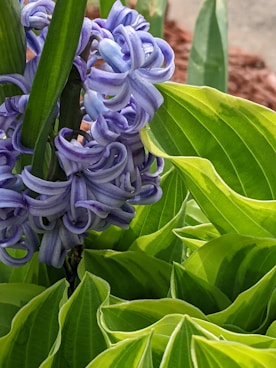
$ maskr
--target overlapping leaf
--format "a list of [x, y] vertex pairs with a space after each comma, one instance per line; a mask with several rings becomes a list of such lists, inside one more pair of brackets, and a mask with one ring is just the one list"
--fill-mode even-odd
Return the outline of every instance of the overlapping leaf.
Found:
[[13, 320], [10, 332], [6, 335], [0, 338], [0, 366], [10, 368], [18, 367], [27, 368], [37, 368], [42, 361], [46, 358], [55, 339], [58, 331], [58, 316], [59, 308], [66, 301], [67, 281], [61, 280], [34, 298], [17, 313]]
[[150, 344], [150, 335], [143, 335], [133, 339], [128, 339], [111, 347], [105, 351], [96, 358], [89, 364], [88, 363], [87, 368], [96, 368], [100, 367], [111, 368], [153, 368]]
[[210, 368], [246, 368], [250, 367], [267, 368], [273, 368], [276, 363], [276, 349], [257, 349], [236, 343], [231, 343], [224, 341], [211, 341], [199, 336], [195, 336], [193, 339], [193, 349], [192, 351], [194, 367], [199, 368], [199, 367]]
[[47, 359], [43, 363], [40, 367], [61, 367], [65, 364], [71, 367], [79, 368], [84, 367], [94, 358], [106, 348], [104, 337], [97, 323], [97, 311], [99, 307], [107, 301], [109, 294], [109, 287], [106, 282], [90, 274], [86, 273], [77, 289], [71, 297], [63, 306], [60, 310], [59, 317], [59, 332], [51, 353]]
[[111, 287], [111, 293], [118, 297], [126, 299], [153, 298], [158, 298], [167, 296], [170, 281], [171, 265], [163, 261], [140, 252], [129, 251], [125, 252], [118, 252], [106, 250], [102, 251], [98, 250], [85, 250], [78, 271], [81, 278], [86, 271], [90, 272], [108, 281]]
[[157, 112], [153, 120], [150, 124], [150, 136], [153, 141], [165, 154], [173, 156], [195, 156], [206, 158], [211, 161], [220, 177], [236, 192], [249, 197], [263, 200], [276, 198], [276, 175], [273, 164], [276, 156], [276, 113], [266, 108], [246, 100], [228, 95], [207, 87], [196, 87], [172, 83], [163, 83], [159, 88], [164, 97], [164, 103]]

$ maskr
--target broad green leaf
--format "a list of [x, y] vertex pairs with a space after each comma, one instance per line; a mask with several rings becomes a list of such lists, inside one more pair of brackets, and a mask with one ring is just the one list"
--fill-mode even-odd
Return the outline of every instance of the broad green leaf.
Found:
[[21, 308], [12, 321], [12, 326], [10, 332], [6, 335], [0, 338], [0, 366], [10, 368], [18, 367], [27, 368], [37, 368], [42, 361], [46, 358], [51, 347], [54, 342], [58, 332], [58, 316], [59, 308], [66, 301], [67, 283], [65, 280], [61, 280], [34, 298], [27, 304]]
[[192, 317], [191, 319], [195, 325], [196, 324], [206, 331], [207, 331], [220, 339], [220, 340], [224, 340], [236, 342], [257, 348], [276, 348], [276, 338], [265, 336], [259, 334], [239, 333], [227, 330], [217, 325], [206, 320], [194, 318]]
[[19, 310], [22, 307], [34, 297], [43, 291], [44, 287], [32, 284], [22, 283], [16, 283], [10, 284], [1, 283], [0, 286], [0, 336], [3, 336], [9, 332], [11, 326], [11, 322], [14, 316]]
[[59, 333], [51, 353], [47, 359], [43, 363], [40, 367], [62, 367], [63, 362], [70, 362], [70, 367], [74, 367], [79, 368], [84, 367], [107, 347], [102, 333], [97, 323], [97, 311], [100, 306], [105, 303], [109, 295], [109, 287], [106, 282], [90, 274], [86, 273], [81, 282], [68, 301], [62, 307], [59, 314]]
[[135, 8], [138, 12], [144, 16], [147, 21], [149, 21], [150, 25], [150, 32], [153, 36], [158, 37], [163, 37], [165, 17], [166, 15], [167, 0], [137, 0]]
[[56, 4], [55, 8], [38, 67], [32, 86], [29, 100], [26, 109], [23, 122], [21, 139], [24, 146], [28, 147], [35, 148], [32, 171], [35, 176], [43, 177], [43, 165], [48, 135], [52, 124], [55, 109], [57, 101], [64, 87], [71, 69], [73, 60], [78, 43], [86, 6], [86, 0], [58, 0]]
[[270, 336], [276, 339], [276, 321], [272, 322], [268, 329], [266, 333], [267, 336]]
[[216, 313], [208, 315], [208, 320], [221, 326], [229, 326], [229, 328], [234, 328], [230, 326], [236, 326], [245, 331], [257, 333], [264, 333], [272, 321], [276, 319], [276, 294], [275, 290], [276, 286], [276, 265], [272, 270], [267, 273], [264, 277], [253, 286], [247, 290], [239, 294], [235, 300], [228, 308]]
[[276, 349], [257, 349], [237, 343], [224, 341], [212, 341], [196, 335], [193, 339], [193, 343], [192, 354], [194, 366], [196, 368], [202, 367], [207, 368], [249, 368], [273, 368], [276, 364]]
[[184, 221], [185, 207], [185, 202], [184, 202], [178, 214], [169, 222], [165, 226], [161, 228], [157, 231], [151, 234], [146, 235], [138, 237], [133, 243], [129, 249], [135, 251], [141, 251], [147, 254], [164, 260], [165, 261], [170, 263], [174, 261], [181, 262], [183, 259], [184, 248], [182, 242], [177, 238], [173, 232], [174, 229], [182, 225]]
[[246, 290], [255, 284], [273, 268], [276, 263], [276, 239], [260, 238], [232, 234], [228, 234], [211, 241], [200, 248], [189, 257], [185, 264], [185, 269], [189, 272], [206, 281], [211, 285], [215, 286], [228, 296], [232, 301], [242, 292]]
[[124, 252], [118, 252], [106, 250], [102, 251], [98, 250], [85, 250], [78, 269], [78, 275], [82, 278], [86, 270], [106, 280], [111, 285], [111, 293], [118, 297], [125, 299], [154, 298], [166, 297], [169, 289], [169, 284], [171, 269], [171, 265], [163, 261], [139, 252], [130, 251]]
[[203, 336], [208, 339], [216, 340], [216, 336], [213, 335], [206, 330], [202, 328], [197, 324], [188, 316], [184, 316], [178, 324], [172, 334], [170, 338], [163, 356], [160, 368], [183, 368], [181, 367], [194, 368], [192, 361], [191, 354], [191, 345], [192, 337], [196, 335]]
[[18, 283], [20, 282], [25, 283], [36, 284], [41, 285], [46, 287], [50, 286], [57, 281], [65, 276], [63, 268], [57, 269], [53, 267], [48, 266], [38, 261], [38, 253], [36, 252], [28, 263], [21, 267], [11, 267], [4, 264], [0, 262], [0, 282], [6, 282]]
[[221, 178], [215, 170], [212, 164], [206, 159], [195, 157], [179, 157], [169, 156], [158, 148], [150, 138], [145, 129], [142, 133], [144, 143], [150, 151], [157, 155], [169, 158], [174, 165], [178, 167], [185, 179], [186, 184], [188, 188], [201, 208], [220, 233], [232, 233], [249, 234], [253, 236], [259, 236], [272, 237], [276, 236], [275, 218], [276, 214], [276, 201], [267, 201], [255, 200], [244, 197], [233, 191]]
[[[179, 156], [198, 156], [210, 160], [221, 178], [236, 192], [248, 197], [263, 200], [276, 198], [276, 173], [273, 165], [276, 155], [276, 113], [262, 106], [243, 99], [231, 96], [207, 87], [198, 87], [172, 83], [164, 83], [157, 86], [164, 97], [164, 102], [155, 115], [153, 120], [147, 128], [153, 143], [159, 147], [166, 155]], [[198, 176], [192, 180], [199, 180]]]
[[101, 367], [108, 368], [153, 368], [150, 344], [150, 335], [143, 335], [145, 336], [138, 337], [134, 339], [128, 339], [117, 344], [112, 346], [97, 357], [89, 364], [88, 363], [87, 368], [97, 368]]
[[196, 306], [206, 314], [216, 312], [226, 308], [232, 303], [227, 296], [215, 286], [210, 284], [206, 281], [198, 277], [196, 273], [189, 271], [184, 267], [176, 263], [174, 263], [171, 281], [171, 294], [173, 298], [181, 299], [195, 306]]
[[227, 91], [228, 67], [228, 29], [227, 0], [205, 0], [202, 4], [196, 22], [188, 65], [187, 76], [187, 81], [189, 84], [200, 85], [205, 85], [216, 88], [222, 91]]
[[[100, 313], [100, 319], [102, 327], [107, 331], [107, 333], [112, 335], [117, 338], [124, 338], [133, 334], [135, 335], [138, 330], [150, 329], [151, 326], [159, 321], [166, 316], [176, 314], [187, 315], [201, 319], [206, 319], [206, 316], [196, 307], [182, 300], [165, 298], [164, 299], [154, 300], [146, 299], [148, 300], [137, 300], [128, 302], [124, 302], [120, 304], [107, 306], [102, 306]], [[179, 322], [177, 318], [177, 323]]]
[[[0, 66], [0, 75], [17, 73], [18, 74], [23, 74], [25, 66], [26, 57], [25, 40], [25, 32], [20, 20], [20, 6], [18, 0], [1, 0], [0, 3], [0, 58], [1, 61]], [[3, 85], [0, 84], [0, 105], [6, 96], [11, 96], [22, 93], [18, 87], [9, 84]]]

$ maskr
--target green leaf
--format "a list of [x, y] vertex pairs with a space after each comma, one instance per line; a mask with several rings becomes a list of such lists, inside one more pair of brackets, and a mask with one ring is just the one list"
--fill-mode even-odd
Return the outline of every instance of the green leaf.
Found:
[[9, 284], [1, 283], [0, 286], [0, 336], [3, 336], [9, 332], [11, 326], [11, 322], [14, 316], [19, 310], [24, 305], [28, 302], [35, 296], [42, 292], [45, 289], [41, 286], [35, 285], [34, 284], [20, 283]]
[[60, 306], [66, 301], [67, 283], [65, 280], [61, 280], [34, 298], [17, 313], [13, 320], [10, 332], [6, 335], [0, 338], [0, 366], [10, 368], [18, 367], [27, 368], [37, 368], [47, 355], [55, 339], [58, 332], [58, 313]]
[[253, 236], [259, 236], [272, 237], [276, 236], [275, 220], [276, 210], [276, 201], [268, 201], [254, 200], [249, 198], [243, 197], [232, 190], [221, 178], [215, 170], [213, 166], [208, 160], [196, 157], [179, 157], [169, 156], [158, 148], [154, 143], [154, 139], [149, 138], [145, 129], [142, 133], [144, 143], [151, 152], [157, 155], [169, 158], [173, 164], [179, 168], [185, 179], [188, 188], [201, 208], [220, 233], [232, 233], [249, 234]]
[[163, 261], [144, 254], [139, 252], [135, 252], [131, 251], [123, 252], [91, 250], [85, 250], [78, 269], [78, 275], [82, 278], [86, 270], [106, 280], [111, 285], [111, 293], [118, 297], [126, 299], [149, 298], [157, 298], [164, 297], [168, 294], [171, 269], [172, 266]]
[[268, 336], [274, 337], [276, 340], [276, 321], [272, 322], [267, 331], [266, 334]]
[[251, 368], [273, 368], [276, 363], [276, 349], [257, 349], [237, 343], [224, 341], [211, 341], [199, 336], [195, 336], [193, 339], [193, 345], [192, 352], [194, 367], [197, 368], [201, 367], [208, 368]]
[[215, 286], [228, 296], [232, 301], [242, 292], [250, 288], [255, 284], [273, 268], [276, 263], [276, 239], [260, 238], [232, 234], [228, 234], [209, 242], [192, 254], [185, 263], [185, 269], [211, 285]]
[[[25, 32], [20, 20], [20, 6], [18, 0], [1, 0], [0, 3], [0, 58], [1, 61], [0, 66], [0, 75], [17, 73], [19, 74], [23, 74], [25, 66], [26, 55], [25, 42]], [[18, 87], [9, 84], [1, 85], [0, 83], [0, 105], [6, 96], [11, 96], [22, 93]]]
[[168, 0], [137, 0], [135, 8], [138, 12], [144, 16], [146, 20], [150, 22], [150, 32], [153, 36], [162, 38], [163, 37], [165, 17], [166, 15], [166, 11]]
[[151, 354], [150, 341], [151, 335], [143, 335], [134, 339], [128, 339], [117, 344], [111, 347], [105, 351], [97, 357], [89, 364], [88, 364], [87, 368], [96, 368], [100, 367], [109, 368], [152, 368], [152, 358]]
[[[147, 331], [153, 329], [153, 325], [157, 323], [167, 316], [176, 314], [179, 315], [186, 315], [202, 319], [206, 319], [206, 316], [196, 307], [182, 300], [165, 298], [164, 299], [152, 300], [149, 299], [145, 300], [138, 300], [112, 305], [102, 307], [100, 313], [100, 321], [101, 325], [111, 338], [113, 342], [127, 337], [136, 336], [139, 330]], [[169, 336], [172, 331], [170, 327], [168, 333], [162, 332]], [[179, 322], [178, 316], [176, 324]]]
[[227, 0], [205, 0], [202, 5], [196, 21], [188, 65], [187, 76], [187, 81], [189, 84], [200, 85], [205, 85], [216, 88], [225, 92], [227, 91], [228, 69], [228, 39]]
[[276, 348], [276, 339], [271, 337], [265, 336], [258, 334], [248, 334], [233, 332], [223, 328], [217, 325], [206, 320], [194, 318], [192, 317], [191, 319], [193, 323], [199, 326], [199, 327], [212, 334], [221, 340], [224, 340], [236, 342], [257, 348]]
[[186, 245], [192, 250], [194, 250], [205, 244], [206, 242], [216, 238], [220, 236], [220, 234], [214, 226], [210, 223], [205, 223], [207, 224], [203, 224], [194, 226], [186, 226], [182, 228], [175, 229], [174, 232], [182, 241], [185, 245]]
[[50, 286], [57, 281], [65, 276], [64, 269], [57, 269], [53, 267], [48, 266], [38, 261], [38, 253], [36, 252], [33, 256], [31, 260], [22, 267], [11, 267], [4, 264], [0, 262], [0, 282], [10, 282], [17, 283], [21, 282], [41, 285], [46, 287]]
[[51, 22], [36, 74], [33, 82], [29, 100], [26, 109], [23, 122], [21, 139], [24, 146], [33, 148], [35, 146], [35, 151], [33, 161], [32, 173], [37, 176], [43, 177], [43, 165], [48, 135], [52, 124], [56, 103], [64, 87], [71, 69], [73, 60], [77, 46], [82, 25], [86, 6], [86, 0], [81, 0], [77, 1], [71, 0], [58, 0], [56, 4]]
[[276, 294], [275, 290], [276, 286], [276, 265], [272, 270], [267, 273], [262, 279], [249, 289], [239, 294], [233, 303], [227, 308], [219, 312], [213, 314], [209, 314], [208, 317], [210, 321], [221, 326], [229, 326], [230, 329], [236, 326], [245, 331], [257, 333], [264, 333], [272, 321], [276, 319]]
[[235, 191], [240, 194], [249, 197], [262, 200], [276, 198], [276, 174], [273, 164], [276, 154], [276, 113], [262, 106], [243, 99], [231, 96], [207, 87], [196, 87], [173, 83], [163, 83], [158, 87], [164, 98], [164, 103], [159, 109], [147, 129], [152, 141], [164, 154], [174, 156], [196, 156], [205, 158], [211, 161], [220, 177]]
[[146, 235], [138, 237], [133, 243], [129, 249], [135, 251], [141, 251], [147, 254], [161, 259], [165, 261], [170, 263], [174, 261], [182, 262], [183, 258], [183, 246], [181, 241], [177, 238], [173, 232], [174, 229], [183, 224], [185, 211], [185, 202], [184, 202], [178, 214], [170, 221], [164, 226], [157, 231], [153, 233]]
[[172, 334], [166, 347], [160, 366], [160, 368], [180, 368], [185, 367], [190, 368], [194, 368], [192, 361], [191, 354], [191, 347], [192, 337], [196, 335], [203, 336], [208, 339], [216, 340], [216, 336], [213, 335], [196, 323], [195, 323], [193, 319], [188, 316], [183, 316], [182, 320], [178, 324]]
[[102, 333], [97, 323], [97, 311], [99, 307], [107, 301], [109, 294], [109, 287], [106, 282], [90, 274], [86, 273], [81, 282], [68, 301], [62, 307], [59, 314], [59, 333], [50, 355], [43, 363], [40, 367], [62, 367], [67, 362], [72, 367], [80, 368], [85, 366], [106, 348], [106, 344]]
[[171, 293], [173, 298], [178, 298], [184, 300], [189, 303], [197, 307], [202, 310], [205, 314], [212, 313], [219, 311], [228, 307], [232, 303], [227, 296], [215, 286], [210, 284], [206, 281], [200, 278], [193, 272], [188, 271], [185, 267], [175, 263], [173, 267], [171, 282]]

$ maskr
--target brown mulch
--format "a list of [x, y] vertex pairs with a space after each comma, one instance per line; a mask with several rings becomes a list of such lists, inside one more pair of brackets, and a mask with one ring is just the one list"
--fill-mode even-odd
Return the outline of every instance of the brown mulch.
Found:
[[[229, 74], [228, 89], [229, 94], [245, 98], [276, 110], [276, 74], [269, 70], [261, 57], [255, 54], [246, 52], [240, 49], [231, 47], [229, 50], [229, 67], [228, 72]], [[191, 48], [192, 34], [188, 31], [178, 25], [175, 21], [169, 20], [165, 26], [164, 38], [169, 42], [175, 53], [175, 58], [176, 70], [172, 79], [177, 82], [185, 83], [189, 53]]]
[[[245, 98], [276, 110], [276, 73], [269, 70], [261, 56], [251, 53], [249, 53], [237, 48], [230, 47], [229, 52], [229, 67], [228, 71], [229, 75], [228, 89], [228, 93], [237, 96]], [[175, 61], [176, 67], [172, 80], [181, 83], [186, 83], [186, 76], [189, 53], [191, 48], [192, 34], [173, 20], [167, 20], [165, 26], [164, 37], [174, 50], [175, 54]], [[91, 7], [87, 11], [87, 16], [93, 18], [98, 16], [97, 11]]]

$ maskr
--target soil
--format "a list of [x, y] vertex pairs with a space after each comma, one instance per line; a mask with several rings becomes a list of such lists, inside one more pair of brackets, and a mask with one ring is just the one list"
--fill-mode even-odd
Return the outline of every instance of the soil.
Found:
[[[260, 55], [248, 52], [238, 48], [229, 47], [229, 71], [228, 93], [240, 97], [259, 103], [276, 111], [276, 73], [272, 72], [267, 66], [264, 60]], [[176, 67], [172, 80], [181, 83], [186, 83], [186, 76], [188, 60], [192, 38], [192, 33], [177, 22], [173, 20], [166, 20], [165, 27], [164, 37], [174, 50], [175, 54], [175, 61]], [[93, 18], [97, 16], [97, 11], [93, 7], [89, 7], [87, 13], [89, 17]]]

